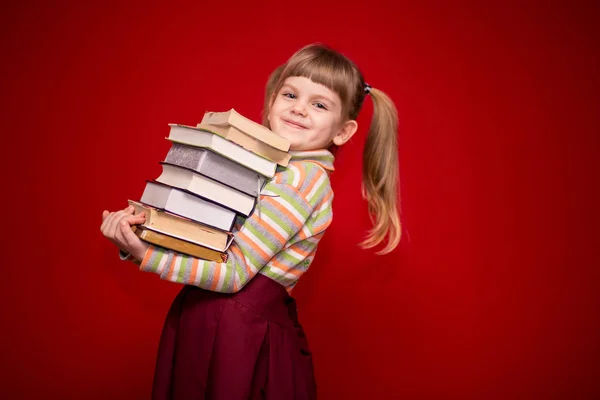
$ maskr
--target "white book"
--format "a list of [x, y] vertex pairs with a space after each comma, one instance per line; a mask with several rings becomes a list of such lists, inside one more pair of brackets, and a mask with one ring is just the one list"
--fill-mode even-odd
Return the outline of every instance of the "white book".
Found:
[[237, 214], [233, 211], [176, 188], [158, 182], [148, 181], [141, 198], [140, 202], [153, 207], [164, 210], [177, 215], [226, 231], [231, 231]]
[[226, 185], [212, 179], [204, 176], [192, 170], [167, 163], [161, 162], [163, 173], [155, 180], [167, 185], [188, 191], [198, 195], [204, 198], [220, 204], [237, 212], [245, 216], [249, 216], [253, 209], [255, 204], [255, 198], [251, 196], [236, 190]]
[[277, 163], [262, 157], [222, 137], [209, 131], [199, 128], [184, 125], [174, 124], [168, 124], [171, 128], [168, 139], [175, 142], [203, 148], [207, 148], [268, 178], [272, 178], [276, 172]]

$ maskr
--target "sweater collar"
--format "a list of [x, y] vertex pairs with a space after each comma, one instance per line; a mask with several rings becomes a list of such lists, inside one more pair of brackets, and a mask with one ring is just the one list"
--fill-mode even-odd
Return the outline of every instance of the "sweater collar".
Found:
[[329, 151], [325, 149], [320, 150], [298, 151], [288, 151], [291, 156], [291, 161], [309, 161], [318, 164], [329, 172], [335, 171], [333, 165], [335, 158], [333, 154]]

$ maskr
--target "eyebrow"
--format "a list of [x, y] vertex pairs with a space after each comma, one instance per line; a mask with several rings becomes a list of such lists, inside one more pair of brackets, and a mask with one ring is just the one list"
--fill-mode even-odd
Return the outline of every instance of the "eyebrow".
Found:
[[[316, 95], [316, 98], [324, 100], [328, 102], [332, 105], [336, 105], [335, 101], [334, 101], [330, 98], [324, 95], [320, 94]], [[286, 87], [287, 87], [297, 92], [299, 91], [294, 85], [287, 83], [286, 83], [282, 85], [282, 89]]]

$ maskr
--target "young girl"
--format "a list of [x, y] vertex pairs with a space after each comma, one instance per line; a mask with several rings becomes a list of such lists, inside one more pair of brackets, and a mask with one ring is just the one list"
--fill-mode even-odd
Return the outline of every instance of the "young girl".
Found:
[[235, 240], [229, 250], [227, 263], [210, 262], [146, 244], [133, 233], [129, 226], [144, 222], [144, 214], [134, 215], [131, 208], [112, 213], [104, 210], [101, 231], [130, 259], [139, 264], [142, 271], [154, 272], [164, 279], [186, 285], [177, 296], [167, 316], [160, 342], [153, 388], [153, 399], [312, 399], [316, 397], [312, 360], [302, 328], [298, 321], [295, 302], [290, 293], [313, 260], [319, 242], [332, 219], [332, 192], [328, 175], [333, 169], [334, 156], [328, 149], [345, 144], [357, 131], [356, 119], [366, 96], [370, 95], [374, 102], [374, 114], [363, 155], [363, 191], [374, 226], [361, 246], [368, 248], [386, 242], [381, 254], [392, 251], [399, 243], [401, 230], [397, 208], [398, 189], [397, 116], [395, 106], [384, 93], [366, 84], [358, 67], [343, 55], [322, 45], [309, 45], [296, 52], [288, 61], [273, 72], [267, 84], [263, 124], [290, 140], [292, 159], [287, 168], [279, 167], [274, 178], [264, 186], [254, 213], [245, 220], [238, 219], [234, 229]]

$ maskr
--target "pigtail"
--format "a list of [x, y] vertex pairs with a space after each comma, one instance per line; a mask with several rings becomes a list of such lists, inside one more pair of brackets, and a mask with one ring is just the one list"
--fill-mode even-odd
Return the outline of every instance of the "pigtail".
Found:
[[385, 254], [391, 252], [399, 243], [401, 236], [401, 226], [398, 209], [399, 197], [399, 170], [397, 133], [398, 129], [398, 121], [397, 112], [393, 102], [384, 92], [371, 87], [370, 94], [374, 103], [373, 110], [373, 117], [363, 152], [363, 175], [362, 192], [363, 198], [367, 200], [369, 213], [373, 227], [368, 233], [366, 239], [360, 244], [362, 248], [372, 248], [383, 242], [387, 235], [386, 246], [377, 254]]

